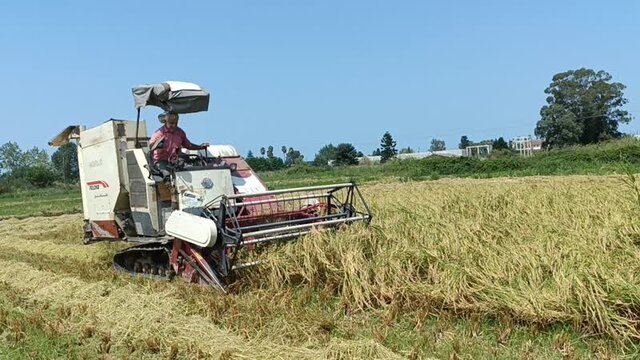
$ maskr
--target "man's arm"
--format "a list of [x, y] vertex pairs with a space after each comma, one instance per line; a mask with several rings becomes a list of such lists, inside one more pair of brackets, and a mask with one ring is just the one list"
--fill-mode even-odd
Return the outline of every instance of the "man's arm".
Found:
[[199, 145], [196, 145], [192, 143], [187, 139], [186, 134], [183, 130], [182, 132], [183, 138], [182, 147], [183, 147], [189, 150], [206, 150], [206, 149], [209, 145], [209, 143], [203, 143]]
[[149, 148], [152, 149], [156, 143], [160, 141], [164, 138], [161, 131], [160, 130], [156, 130], [152, 135], [149, 141]]
[[199, 145], [191, 144], [193, 143], [188, 142], [188, 146], [182, 146], [189, 150], [204, 150], [210, 145], [207, 143], [203, 143]]

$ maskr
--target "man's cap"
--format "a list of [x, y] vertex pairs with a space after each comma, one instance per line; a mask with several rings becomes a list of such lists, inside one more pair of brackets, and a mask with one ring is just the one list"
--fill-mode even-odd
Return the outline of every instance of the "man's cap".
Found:
[[158, 115], [158, 119], [161, 123], [165, 123], [165, 122], [167, 115], [175, 115], [179, 120], [179, 116], [177, 113], [173, 112], [167, 112], [169, 111], [165, 112], [164, 112]]

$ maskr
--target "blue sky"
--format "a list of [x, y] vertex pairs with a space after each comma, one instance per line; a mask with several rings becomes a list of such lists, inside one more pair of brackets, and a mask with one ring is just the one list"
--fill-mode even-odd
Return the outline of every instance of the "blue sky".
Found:
[[[23, 149], [35, 146], [49, 149], [46, 142], [69, 124], [94, 126], [110, 118], [136, 119], [130, 87], [140, 84], [176, 80], [196, 82], [213, 94], [209, 112], [182, 116], [180, 124], [192, 141], [234, 145], [243, 154], [272, 144], [278, 153], [283, 144], [300, 150], [309, 161], [324, 144], [349, 142], [365, 154], [376, 149], [385, 130], [391, 132], [399, 148], [427, 149], [432, 138], [444, 139], [448, 148], [456, 148], [462, 134], [475, 141], [532, 134], [545, 98], [544, 91], [554, 73], [585, 67], [609, 72], [614, 80], [626, 84], [627, 108], [636, 119], [620, 130], [640, 133], [637, 116], [640, 112], [640, 3], [631, 1], [446, 1], [172, 1], [2, 1], [0, 12], [1, 89], [0, 100], [4, 121], [0, 144], [15, 140]], [[147, 108], [142, 111], [151, 131], [160, 126], [156, 119], [159, 109]]]

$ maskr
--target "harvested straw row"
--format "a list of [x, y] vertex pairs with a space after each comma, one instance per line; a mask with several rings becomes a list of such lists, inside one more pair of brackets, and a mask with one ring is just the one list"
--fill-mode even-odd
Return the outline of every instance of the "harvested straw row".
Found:
[[270, 342], [263, 339], [246, 339], [214, 326], [209, 320], [200, 316], [186, 314], [183, 303], [168, 290], [159, 293], [157, 289], [131, 285], [120, 287], [115, 287], [107, 282], [96, 282], [90, 283], [44, 271], [35, 270], [26, 264], [9, 261], [0, 261], [0, 281], [28, 296], [29, 300], [36, 304], [46, 304], [50, 307], [63, 307], [71, 310], [65, 325], [70, 333], [78, 334], [88, 326], [95, 326], [99, 331], [109, 333], [114, 343], [112, 348], [115, 353], [122, 352], [125, 343], [143, 344], [154, 338], [162, 349], [169, 349], [172, 345], [179, 344], [190, 351], [186, 356], [193, 354], [212, 356], [217, 356], [223, 353], [231, 355], [235, 358], [266, 359], [279, 358], [397, 358], [398, 356], [382, 346], [370, 340], [360, 341], [348, 341], [332, 340], [325, 348], [314, 348], [294, 347]]
[[66, 244], [58, 244], [48, 241], [35, 241], [25, 240], [19, 237], [2, 237], [0, 240], [0, 252], [7, 253], [13, 253], [26, 251], [35, 254], [39, 254], [52, 257], [67, 258], [71, 261], [101, 261], [109, 259], [114, 250], [111, 246], [85, 246], [78, 244], [74, 245]]
[[76, 245], [81, 244], [82, 234], [82, 215], [76, 214], [70, 215], [63, 215], [52, 217], [32, 217], [21, 219], [17, 219], [13, 218], [0, 221], [0, 239], [7, 237], [18, 238], [28, 240], [45, 240], [54, 242], [60, 244], [69, 244]]

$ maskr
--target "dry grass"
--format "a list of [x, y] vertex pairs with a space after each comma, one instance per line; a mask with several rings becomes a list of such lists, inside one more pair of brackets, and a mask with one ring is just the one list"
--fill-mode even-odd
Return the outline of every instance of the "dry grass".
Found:
[[[38, 315], [43, 308], [54, 312], [52, 316], [33, 315], [55, 333], [76, 336], [81, 346], [91, 346], [96, 357], [167, 358], [423, 358], [438, 351], [452, 358], [462, 357], [467, 348], [480, 347], [487, 357], [571, 357], [580, 352], [579, 344], [562, 329], [545, 344], [534, 340], [549, 327], [566, 324], [577, 333], [594, 337], [587, 345], [589, 355], [611, 357], [607, 338], [632, 347], [638, 343], [639, 275], [640, 209], [634, 193], [617, 177], [534, 178], [388, 183], [369, 185], [362, 189], [376, 215], [371, 227], [351, 226], [339, 232], [316, 234], [268, 253], [263, 267], [239, 279], [230, 296], [182, 282], [159, 282], [116, 274], [109, 266], [111, 256], [119, 246], [112, 244], [80, 245], [81, 215], [0, 221], [0, 278], [5, 294], [20, 293], [20, 305]], [[534, 335], [514, 343], [523, 326]], [[486, 318], [496, 322], [495, 334], [487, 334]], [[25, 333], [14, 324], [16, 337]], [[459, 320], [466, 324], [460, 329], [456, 324]]]

